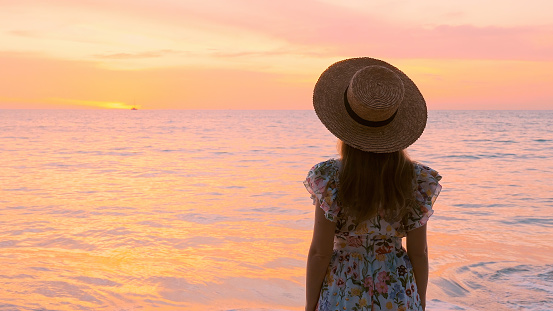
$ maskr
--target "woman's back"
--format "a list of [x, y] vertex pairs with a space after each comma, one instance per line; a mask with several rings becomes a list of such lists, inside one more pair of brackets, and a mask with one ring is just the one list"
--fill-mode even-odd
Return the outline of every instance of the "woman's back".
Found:
[[340, 160], [331, 159], [316, 165], [310, 170], [304, 184], [312, 196], [314, 203], [319, 202], [326, 219], [335, 222], [334, 251], [321, 291], [319, 302], [319, 310], [369, 310], [373, 309], [422, 310], [411, 263], [406, 251], [402, 246], [402, 239], [410, 231], [425, 225], [432, 212], [432, 205], [441, 188], [438, 181], [442, 178], [437, 172], [423, 165], [415, 163], [414, 170], [417, 186], [413, 193], [417, 203], [407, 209], [403, 220], [388, 222], [381, 211], [372, 218], [359, 222], [344, 212], [339, 203], [340, 168], [341, 164]]

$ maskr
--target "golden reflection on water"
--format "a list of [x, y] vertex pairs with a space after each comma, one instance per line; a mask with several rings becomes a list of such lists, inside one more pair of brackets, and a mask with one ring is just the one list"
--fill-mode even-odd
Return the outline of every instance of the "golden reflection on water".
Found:
[[[267, 189], [259, 183], [267, 172], [261, 172], [256, 164], [241, 167], [239, 174], [217, 159], [199, 159], [183, 161], [182, 154], [147, 157], [141, 160], [108, 153], [98, 156], [87, 154], [52, 160], [59, 155], [34, 156], [24, 159], [14, 156], [6, 160], [25, 166], [41, 168], [28, 175], [17, 175], [17, 168], [8, 171], [23, 188], [8, 199], [9, 206], [2, 210], [2, 265], [0, 273], [7, 280], [1, 295], [6, 303], [20, 304], [30, 298], [43, 308], [73, 310], [77, 306], [84, 309], [139, 308], [146, 310], [183, 308], [187, 310], [204, 310], [206, 305], [225, 305], [225, 301], [235, 307], [253, 307], [268, 300], [256, 291], [276, 286], [289, 291], [291, 298], [270, 300], [273, 307], [282, 307], [290, 310], [299, 309], [297, 287], [303, 286], [305, 254], [310, 233], [302, 224], [301, 229], [283, 225], [292, 220], [298, 221], [297, 214], [277, 213], [266, 215], [263, 206], [271, 195], [274, 206], [290, 204], [279, 196], [289, 189], [283, 189], [278, 193]], [[280, 183], [296, 188], [298, 181], [287, 178]], [[118, 149], [118, 144], [103, 146], [108, 150]]]
[[[19, 310], [45, 309], [62, 310], [226, 310], [245, 308], [276, 310], [301, 310], [303, 304], [306, 255], [311, 237], [313, 206], [301, 182], [311, 165], [335, 155], [335, 144], [331, 135], [324, 136], [316, 118], [303, 112], [256, 119], [257, 113], [239, 120], [225, 112], [206, 114], [133, 111], [131, 116], [119, 112], [55, 113], [20, 113], [2, 123], [3, 156], [0, 203], [0, 302]], [[450, 134], [458, 132], [459, 123], [451, 125], [448, 132], [429, 123], [427, 134], [434, 140], [413, 146], [411, 154], [426, 159], [444, 175], [442, 192], [429, 225], [429, 249], [431, 268], [428, 297], [475, 308], [483, 301], [500, 309], [505, 306], [493, 291], [496, 283], [479, 277], [524, 265], [524, 270], [542, 269], [553, 252], [551, 233], [543, 207], [547, 203], [549, 184], [539, 181], [553, 178], [550, 166], [537, 173], [519, 173], [525, 168], [536, 166], [532, 159], [519, 163], [514, 172], [512, 161], [445, 159], [442, 154], [486, 153], [491, 147], [475, 152], [472, 145], [460, 148]], [[517, 288], [521, 300], [537, 295], [534, 290]], [[441, 152], [429, 153], [426, 146], [432, 144]], [[532, 225], [539, 216], [545, 221], [543, 226]]]
[[[46, 308], [60, 308], [65, 303], [96, 309], [106, 301], [118, 306], [144, 306], [144, 301], [155, 300], [160, 305], [151, 309], [159, 308], [165, 303], [175, 307], [184, 307], [188, 310], [195, 310], [194, 300], [203, 303], [213, 303], [213, 299], [225, 300], [234, 296], [232, 289], [244, 287], [228, 281], [251, 283], [254, 289], [266, 280], [277, 280], [287, 287], [286, 283], [299, 284], [304, 276], [303, 263], [307, 240], [301, 238], [306, 232], [287, 228], [277, 227], [266, 222], [233, 221], [202, 224], [184, 221], [167, 225], [167, 215], [140, 215], [139, 201], [126, 203], [135, 208], [127, 215], [110, 215], [108, 211], [96, 216], [83, 217], [83, 212], [57, 222], [57, 216], [47, 215], [32, 215], [32, 221], [20, 222], [27, 217], [18, 210], [11, 210], [10, 217], [3, 217], [5, 223], [11, 223], [13, 228], [28, 227], [32, 224], [33, 229], [17, 236], [18, 243], [12, 248], [4, 243], [0, 274], [10, 278], [8, 289], [2, 296], [7, 301], [21, 302], [30, 294]], [[263, 297], [247, 297], [243, 293], [241, 305], [250, 306]], [[211, 290], [212, 286], [224, 291], [220, 297]], [[56, 297], [54, 302], [44, 297]], [[2, 241], [9, 237], [3, 234]]]

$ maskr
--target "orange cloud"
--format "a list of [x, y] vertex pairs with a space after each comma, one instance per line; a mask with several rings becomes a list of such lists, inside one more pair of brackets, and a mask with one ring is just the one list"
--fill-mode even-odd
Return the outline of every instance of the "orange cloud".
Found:
[[3, 70], [0, 75], [4, 83], [0, 84], [0, 108], [66, 108], [70, 106], [74, 108], [84, 108], [93, 106], [99, 108], [122, 108], [136, 105], [146, 109], [309, 109], [313, 81], [303, 76], [264, 73], [241, 70], [183, 67], [143, 70], [114, 70], [98, 67], [93, 62], [56, 60], [32, 55], [24, 55], [9, 53], [0, 53], [0, 66]]
[[550, 87], [553, 83], [553, 62], [485, 60], [422, 60], [397, 60], [392, 62], [404, 70], [418, 85], [426, 99], [430, 108], [437, 109], [461, 109], [465, 110], [476, 109], [496, 109], [500, 110], [519, 109], [553, 109], [553, 91]]
[[[352, 55], [364, 55], [385, 58], [481, 59], [526, 60], [553, 60], [553, 26], [552, 22], [521, 25], [501, 24], [475, 25], [467, 18], [462, 23], [450, 24], [443, 21], [470, 14], [456, 10], [447, 13], [440, 19], [419, 22], [398, 20], [403, 8], [412, 4], [397, 5], [393, 3], [365, 5], [373, 10], [347, 6], [348, 2], [283, 0], [277, 1], [229, 0], [224, 3], [204, 1], [187, 1], [183, 2], [165, 1], [81, 1], [59, 0], [55, 2], [64, 8], [64, 12], [50, 11], [60, 19], [66, 19], [71, 12], [84, 12], [82, 24], [95, 26], [86, 28], [73, 20], [67, 22], [86, 34], [94, 37], [96, 41], [107, 43], [99, 48], [110, 51], [95, 51], [88, 54], [89, 59], [100, 57], [111, 60], [166, 57], [174, 51], [187, 51], [191, 57], [181, 57], [181, 61], [189, 60], [188, 64], [203, 57], [202, 64], [209, 64], [209, 60], [221, 67], [211, 56], [218, 58], [248, 56], [252, 54], [259, 56], [290, 55], [307, 60], [313, 57], [331, 58]], [[18, 36], [29, 37], [52, 36], [52, 31], [42, 30], [40, 21], [31, 21], [7, 32]], [[58, 26], [55, 31], [66, 40], [83, 40], [83, 36], [69, 28]], [[22, 0], [13, 6], [21, 7], [37, 5], [36, 1]], [[164, 45], [158, 50], [152, 50], [148, 45]], [[534, 10], [536, 17], [540, 11], [549, 9], [545, 7]], [[434, 1], [421, 1], [421, 7]], [[174, 65], [183, 65], [176, 57]], [[133, 28], [125, 32], [125, 24]], [[478, 4], [479, 11], [487, 9]], [[50, 20], [44, 17], [43, 24]], [[490, 16], [488, 20], [494, 20], [495, 16]]]
[[[115, 70], [98, 67], [94, 62], [56, 60], [37, 56], [8, 53], [0, 53], [0, 78], [4, 81], [0, 86], [0, 108], [128, 108], [135, 105], [145, 109], [311, 109], [312, 88], [324, 67], [302, 75], [267, 73], [243, 70], [187, 67], [141, 70]], [[553, 62], [501, 61], [469, 60], [387, 59], [405, 72], [416, 82], [427, 100], [430, 109], [553, 109], [553, 92], [549, 86], [553, 84]]]

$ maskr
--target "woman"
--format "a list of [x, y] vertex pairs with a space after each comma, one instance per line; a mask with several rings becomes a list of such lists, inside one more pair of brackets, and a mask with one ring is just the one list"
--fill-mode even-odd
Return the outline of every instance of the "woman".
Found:
[[[316, 206], [313, 238], [308, 257], [306, 288], [306, 311], [347, 310], [425, 310], [428, 263], [426, 237], [426, 222], [432, 214], [432, 206], [441, 189], [438, 183], [442, 176], [425, 165], [413, 162], [406, 156], [405, 149], [419, 138], [426, 125], [427, 113], [425, 101], [415, 84], [400, 70], [385, 62], [370, 58], [354, 58], [333, 64], [319, 78], [314, 91], [314, 108], [320, 120], [340, 141], [340, 160], [333, 159], [317, 164], [310, 170], [304, 183]], [[402, 237], [406, 237], [407, 251], [402, 246]]]

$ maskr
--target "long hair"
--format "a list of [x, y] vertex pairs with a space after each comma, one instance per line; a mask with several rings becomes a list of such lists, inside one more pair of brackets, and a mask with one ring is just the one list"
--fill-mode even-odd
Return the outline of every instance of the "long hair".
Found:
[[391, 153], [376, 153], [359, 150], [339, 141], [339, 149], [341, 156], [341, 166], [339, 174], [339, 190], [338, 194], [340, 205], [345, 214], [353, 217], [359, 222], [373, 217], [378, 214], [390, 223], [401, 220], [407, 212], [407, 207], [414, 203], [414, 193], [415, 181], [414, 165], [404, 150]]

